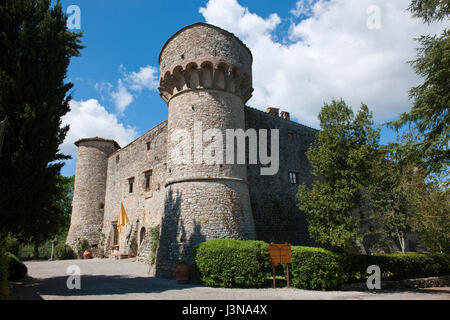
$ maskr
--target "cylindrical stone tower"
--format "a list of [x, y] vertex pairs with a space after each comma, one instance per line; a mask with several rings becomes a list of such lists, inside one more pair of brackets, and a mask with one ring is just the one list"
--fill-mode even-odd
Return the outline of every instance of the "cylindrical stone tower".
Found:
[[106, 185], [108, 158], [113, 152], [120, 148], [117, 142], [96, 137], [92, 138], [78, 140], [75, 144], [78, 148], [76, 169], [72, 207], [71, 223], [67, 238], [66, 243], [73, 246], [79, 239], [86, 239], [90, 245], [94, 245], [98, 244], [101, 229], [103, 225], [104, 207], [106, 189]]
[[[202, 241], [219, 238], [256, 239], [248, 189], [246, 164], [238, 164], [226, 162], [226, 129], [245, 129], [244, 107], [252, 92], [252, 56], [250, 50], [234, 35], [220, 28], [203, 23], [196, 23], [180, 30], [166, 42], [160, 53], [160, 95], [168, 103], [168, 151], [165, 211], [161, 227], [161, 235], [156, 264], [156, 276], [173, 277], [174, 267], [178, 260], [190, 261], [193, 246]], [[191, 150], [190, 158], [191, 162], [182, 161], [177, 155], [181, 150]], [[223, 147], [214, 148], [215, 144], [223, 142]], [[183, 149], [181, 141], [188, 147]]]

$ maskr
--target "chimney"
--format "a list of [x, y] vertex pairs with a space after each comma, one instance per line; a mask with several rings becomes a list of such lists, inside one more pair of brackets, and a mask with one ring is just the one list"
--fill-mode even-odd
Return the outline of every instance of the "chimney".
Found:
[[277, 117], [279, 116], [279, 110], [278, 108], [274, 108], [270, 107], [268, 108], [267, 108], [266, 112], [271, 115]]
[[281, 114], [281, 118], [284, 120], [290, 120], [290, 113], [285, 111], [282, 111]]

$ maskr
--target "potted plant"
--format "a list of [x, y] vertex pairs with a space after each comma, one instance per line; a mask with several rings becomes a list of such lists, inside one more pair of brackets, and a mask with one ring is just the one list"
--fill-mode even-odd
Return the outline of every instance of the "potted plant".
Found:
[[83, 258], [86, 259], [91, 259], [92, 257], [92, 253], [90, 249], [88, 249], [84, 251], [83, 254]]
[[175, 270], [176, 280], [181, 284], [187, 283], [189, 282], [190, 272], [190, 267], [188, 263], [183, 261], [181, 261], [177, 263]]

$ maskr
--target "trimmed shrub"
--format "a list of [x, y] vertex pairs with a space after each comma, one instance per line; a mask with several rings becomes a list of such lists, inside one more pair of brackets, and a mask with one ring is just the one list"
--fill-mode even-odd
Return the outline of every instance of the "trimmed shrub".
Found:
[[9, 277], [8, 275], [8, 280], [13, 281], [17, 281], [22, 279], [26, 276], [27, 272], [27, 268], [15, 255], [11, 253], [7, 253], [8, 260], [8, 271]]
[[193, 248], [193, 260], [196, 271], [199, 278], [203, 284], [213, 287], [234, 288], [241, 288], [260, 287], [264, 285], [267, 276], [270, 272], [270, 266], [268, 250], [268, 244], [261, 241], [251, 241], [224, 239], [217, 239], [201, 243]]
[[55, 259], [60, 260], [65, 260], [72, 259], [74, 258], [74, 254], [73, 249], [68, 245], [63, 243], [59, 243], [54, 249], [54, 253]]
[[11, 253], [16, 256], [20, 255], [19, 254], [19, 250], [20, 246], [19, 242], [16, 238], [8, 236], [7, 238], [6, 236], [6, 251]]
[[300, 289], [317, 290], [329, 290], [338, 288], [347, 281], [348, 277], [345, 267], [345, 260], [343, 256], [321, 248], [305, 247], [292, 247], [291, 282], [293, 286]]
[[404, 254], [396, 253], [397, 254], [373, 255], [351, 255], [347, 257], [347, 266], [350, 277], [350, 281], [357, 281], [367, 279], [368, 275], [366, 272], [368, 266], [372, 265], [376, 265], [380, 267], [382, 280], [394, 280], [420, 278], [446, 275], [450, 275], [450, 256], [438, 253], [408, 253]]
[[[300, 289], [315, 290], [328, 290], [339, 289], [344, 283], [365, 281], [369, 275], [366, 272], [369, 265], [376, 265], [380, 267], [382, 275], [382, 280], [395, 280], [450, 275], [450, 256], [437, 253], [426, 254], [420, 253], [372, 255], [352, 255], [334, 252], [321, 248], [292, 246], [292, 262], [290, 266], [290, 277], [292, 286]], [[271, 273], [268, 251], [268, 244], [261, 241], [252, 241], [219, 239], [204, 242], [194, 247], [193, 260], [197, 275], [203, 284], [214, 287], [237, 288], [262, 287]]]

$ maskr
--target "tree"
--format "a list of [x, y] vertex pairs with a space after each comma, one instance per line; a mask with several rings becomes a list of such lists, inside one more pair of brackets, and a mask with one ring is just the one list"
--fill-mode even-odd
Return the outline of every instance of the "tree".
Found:
[[372, 183], [368, 185], [365, 195], [368, 201], [371, 218], [371, 233], [378, 235], [378, 243], [385, 247], [389, 248], [394, 242], [398, 243], [403, 254], [406, 250], [405, 236], [411, 229], [413, 212], [411, 203], [408, 197], [409, 187], [409, 179], [415, 168], [410, 164], [409, 159], [404, 157], [404, 153], [397, 150], [396, 146], [389, 145], [380, 148], [378, 157], [376, 157], [371, 170]]
[[402, 137], [401, 143], [394, 143], [381, 147], [379, 159], [375, 162], [372, 170], [373, 182], [369, 187], [366, 194], [372, 211], [373, 222], [377, 229], [375, 233], [381, 236], [381, 243], [388, 246], [394, 241], [398, 241], [403, 253], [405, 251], [405, 242], [404, 235], [411, 231], [416, 233], [422, 242], [429, 250], [448, 253], [450, 248], [450, 203], [448, 181], [440, 179], [440, 175], [429, 175], [428, 171], [420, 166], [420, 160], [411, 158], [414, 153], [414, 142], [416, 138], [410, 134]]
[[71, 57], [78, 56], [82, 47], [80, 43], [81, 33], [70, 32], [66, 26], [67, 15], [63, 13], [59, 0], [52, 8], [49, 0], [0, 0], [0, 115], [7, 115], [8, 119], [0, 163], [0, 232], [10, 234], [22, 240], [34, 239], [37, 244], [54, 235], [55, 231], [64, 219], [65, 212], [58, 204], [64, 192], [61, 183], [60, 170], [63, 165], [62, 160], [70, 158], [59, 152], [59, 146], [63, 142], [69, 128], [61, 126], [61, 117], [70, 111], [69, 103], [71, 96], [67, 93], [74, 85], [64, 82]]
[[59, 175], [56, 180], [56, 184], [52, 193], [52, 197], [48, 203], [43, 207], [39, 217], [38, 224], [34, 221], [26, 226], [28, 233], [28, 237], [26, 237], [26, 242], [34, 244], [34, 253], [38, 255], [38, 246], [43, 243], [51, 237], [56, 235], [67, 234], [70, 223], [72, 204], [74, 176], [70, 177], [66, 177]]
[[[410, 62], [416, 73], [424, 79], [423, 83], [410, 89], [409, 94], [410, 98], [413, 102], [413, 106], [409, 112], [401, 114], [400, 119], [387, 124], [397, 130], [407, 124], [411, 126], [410, 130], [417, 132], [418, 136], [414, 152], [419, 154], [428, 170], [435, 173], [440, 173], [448, 169], [450, 154], [449, 146], [450, 128], [450, 117], [449, 113], [450, 99], [450, 56], [450, 43], [449, 30], [444, 30], [441, 36], [422, 36], [418, 40], [421, 45], [416, 59]], [[450, 10], [450, 4], [448, 0], [414, 0], [409, 8], [413, 16], [422, 18], [424, 22], [440, 21], [448, 17]]]
[[297, 197], [299, 201], [298, 208], [306, 213], [311, 237], [320, 243], [346, 250], [353, 250], [357, 239], [361, 241], [364, 233], [361, 227], [366, 221], [364, 192], [371, 180], [369, 173], [378, 147], [379, 132], [373, 129], [372, 115], [367, 106], [363, 104], [356, 116], [350, 107], [342, 100], [334, 100], [329, 104], [325, 104], [319, 115], [321, 129], [318, 133], [315, 140], [308, 150], [307, 155], [312, 167], [312, 174], [317, 177], [310, 190], [306, 185], [300, 185]]
[[448, 187], [448, 181], [441, 181], [436, 177], [425, 178], [427, 174], [420, 170], [416, 170], [411, 176], [408, 191], [408, 200], [413, 204], [415, 211], [414, 217], [412, 225], [413, 229], [419, 236], [421, 240], [427, 247], [430, 251], [441, 252], [450, 254], [450, 191]]
[[422, 18], [424, 22], [429, 23], [433, 21], [441, 21], [450, 14], [450, 2], [447, 0], [413, 0], [409, 8], [412, 13], [414, 17]]
[[72, 208], [72, 204], [74, 188], [74, 183], [75, 175], [70, 176], [72, 177], [67, 177], [60, 175], [58, 181], [58, 190], [61, 190], [60, 196], [56, 197], [56, 206], [60, 208], [60, 212], [62, 212], [62, 222], [60, 226], [58, 234], [64, 235], [64, 239], [65, 239], [69, 229], [70, 225]]

